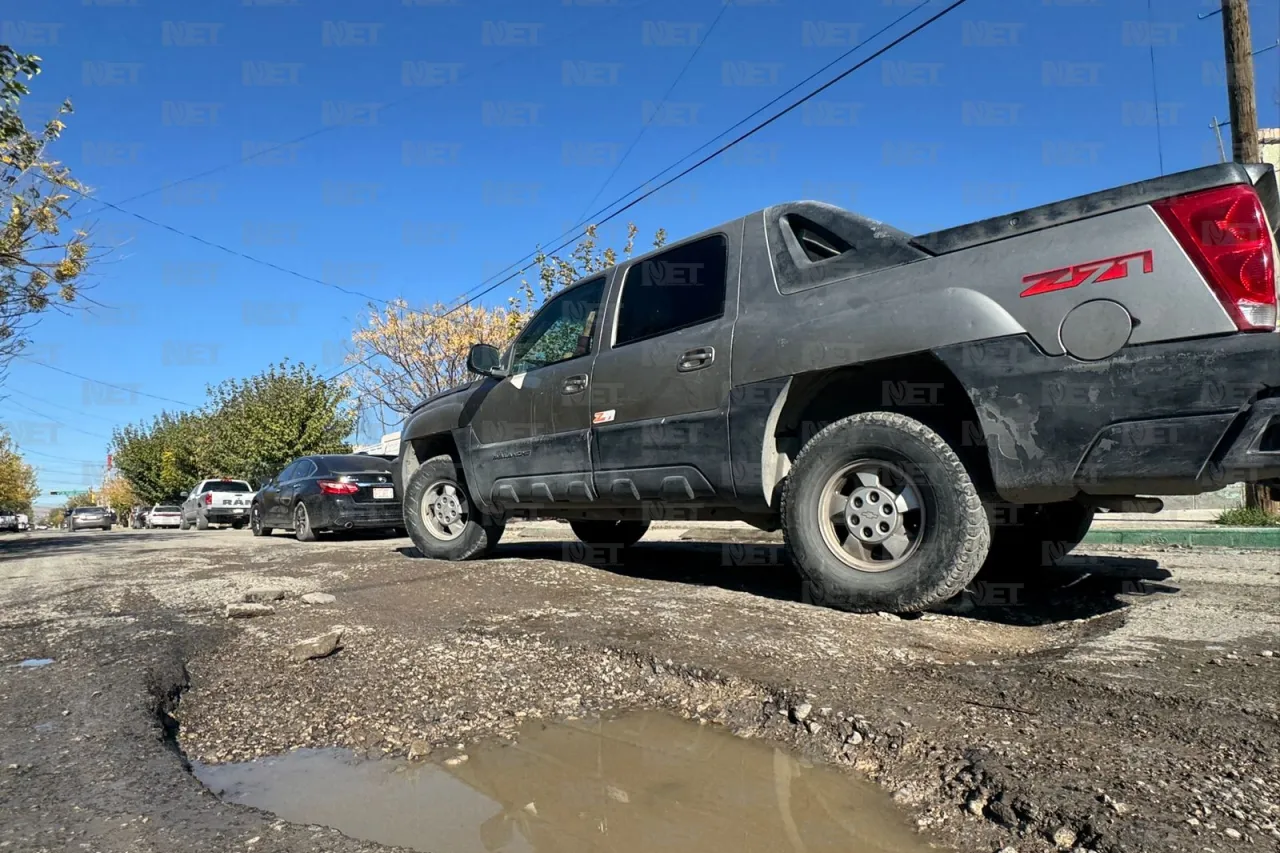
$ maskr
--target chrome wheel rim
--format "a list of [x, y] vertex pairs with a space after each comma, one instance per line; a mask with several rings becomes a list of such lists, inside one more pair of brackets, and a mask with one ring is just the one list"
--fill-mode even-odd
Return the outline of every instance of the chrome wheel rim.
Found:
[[428, 486], [420, 503], [420, 516], [424, 525], [432, 536], [443, 541], [451, 541], [461, 536], [469, 520], [469, 509], [467, 499], [455, 483], [448, 481], [439, 481]]
[[300, 531], [306, 528], [308, 523], [307, 512], [304, 505], [299, 503], [295, 510], [295, 532]]
[[261, 529], [261, 522], [260, 513], [257, 507], [251, 509], [251, 518], [250, 522], [251, 528], [254, 532], [259, 532]]
[[827, 481], [821, 493], [819, 507], [823, 540], [834, 555], [849, 567], [863, 572], [882, 572], [896, 568], [912, 557], [918, 549], [925, 533], [926, 517], [920, 489], [899, 466], [882, 460], [859, 459], [841, 468]]

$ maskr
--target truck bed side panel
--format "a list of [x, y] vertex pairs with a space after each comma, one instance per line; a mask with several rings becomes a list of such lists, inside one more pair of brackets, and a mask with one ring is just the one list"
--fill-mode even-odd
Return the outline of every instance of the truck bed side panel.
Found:
[[[741, 310], [734, 338], [732, 386], [1023, 333], [1048, 356], [1064, 353], [1058, 332], [1067, 313], [1082, 302], [1100, 299], [1119, 301], [1136, 320], [1129, 345], [1232, 333], [1234, 325], [1179, 244], [1149, 206], [1127, 209], [986, 245], [833, 282], [787, 295], [777, 291], [762, 215], [749, 225]], [[1043, 274], [1125, 257], [1124, 275], [1025, 297], [1021, 294]]]

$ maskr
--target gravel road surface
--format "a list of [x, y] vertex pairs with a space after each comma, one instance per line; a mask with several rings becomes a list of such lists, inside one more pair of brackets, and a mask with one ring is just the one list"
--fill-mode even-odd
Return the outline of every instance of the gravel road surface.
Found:
[[[799, 755], [871, 778], [886, 789], [927, 840], [958, 851], [1280, 851], [1280, 555], [1273, 551], [1095, 549], [1011, 583], [981, 583], [943, 610], [914, 618], [840, 613], [807, 605], [772, 536], [733, 526], [665, 524], [627, 554], [590, 549], [573, 541], [565, 524], [513, 524], [495, 559], [453, 565], [416, 558], [408, 539], [346, 538], [303, 544], [280, 535], [256, 540], [246, 530], [46, 532], [0, 538], [0, 849], [124, 851], [344, 851], [388, 849], [218, 801], [189, 774], [186, 763], [243, 761], [308, 745], [444, 761], [483, 739], [508, 737], [529, 718], [585, 717], [633, 708], [663, 709], [786, 746]], [[259, 604], [230, 619], [227, 608], [249, 594]]]

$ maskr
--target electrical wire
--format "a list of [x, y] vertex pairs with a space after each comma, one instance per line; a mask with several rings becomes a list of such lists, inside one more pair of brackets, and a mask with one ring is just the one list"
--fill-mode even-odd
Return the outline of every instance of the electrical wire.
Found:
[[[605, 224], [718, 156], [766, 127], [922, 30], [968, 1], [954, 0], [951, 4], [821, 86], [724, 145], [679, 173], [604, 217], [594, 221], [595, 225]], [[642, 189], [730, 132], [750, 120], [815, 78], [928, 4], [929, 0], [925, 0], [812, 74], [732, 126], [661, 171], [644, 183], [597, 211], [597, 215]], [[521, 269], [488, 286], [484, 286], [494, 278], [536, 256], [536, 250], [480, 284], [481, 289], [439, 315], [434, 319], [443, 319], [499, 287], [522, 273]], [[545, 254], [554, 255], [584, 235], [580, 224], [559, 236], [573, 235]], [[370, 362], [377, 354], [373, 354], [346, 366], [325, 378], [334, 379]]]
[[[659, 101], [656, 111], [660, 111], [670, 98], [701, 51], [703, 47], [708, 41], [731, 4], [722, 2], [720, 10], [709, 26], [706, 34], [696, 45]], [[579, 215], [578, 222], [583, 219], [616, 176], [647, 131], [651, 122], [643, 121], [639, 130], [622, 156]]]
[[89, 382], [118, 390], [126, 391], [132, 394], [164, 402], [174, 403], [185, 407], [198, 408], [195, 404], [144, 392], [131, 388], [97, 380], [80, 374], [27, 358], [18, 354], [17, 358], [32, 364]]
[[[901, 14], [871, 35], [727, 128], [628, 192], [624, 193], [596, 212], [589, 218], [581, 218], [579, 222], [549, 242], [556, 242], [567, 237], [570, 239], [546, 254], [554, 254], [585, 234], [580, 229], [631, 195], [642, 190], [690, 158], [792, 94], [840, 63], [871, 42], [929, 5], [932, 0], [921, 0], [921, 2]], [[463, 299], [476, 290], [483, 288], [496, 278], [512, 270], [517, 270], [496, 284], [501, 285], [523, 273], [523, 265], [537, 256], [539, 250], [535, 250], [496, 273], [459, 297]], [[439, 317], [443, 318], [469, 302], [464, 302]], [[593, 221], [595, 225], [604, 224], [608, 219]], [[490, 292], [496, 288], [490, 287], [479, 295]], [[609, 220], [617, 215], [620, 211], [610, 215]]]
[[1147, 0], [1147, 13], [1149, 28], [1149, 34], [1148, 41], [1155, 121], [1160, 174], [1164, 177], [1165, 169], [1163, 151], [1162, 126], [1160, 112], [1160, 103], [1157, 84], [1157, 76], [1154, 46], [1154, 38], [1150, 38], [1150, 33], [1154, 28], [1154, 23], [1152, 7], [1152, 0]]

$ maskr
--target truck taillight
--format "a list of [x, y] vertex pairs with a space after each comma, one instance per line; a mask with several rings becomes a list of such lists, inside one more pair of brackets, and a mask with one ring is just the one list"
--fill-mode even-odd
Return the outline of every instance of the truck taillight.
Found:
[[1252, 187], [1239, 184], [1163, 200], [1152, 205], [1199, 269], [1239, 329], [1243, 331], [1275, 330], [1277, 322], [1277, 302], [1274, 247], [1261, 201]]
[[328, 494], [356, 494], [360, 488], [358, 484], [333, 481], [319, 481], [318, 485], [323, 493]]
[[204, 495], [204, 501], [205, 505], [212, 505], [212, 493], [207, 493], [207, 491]]

